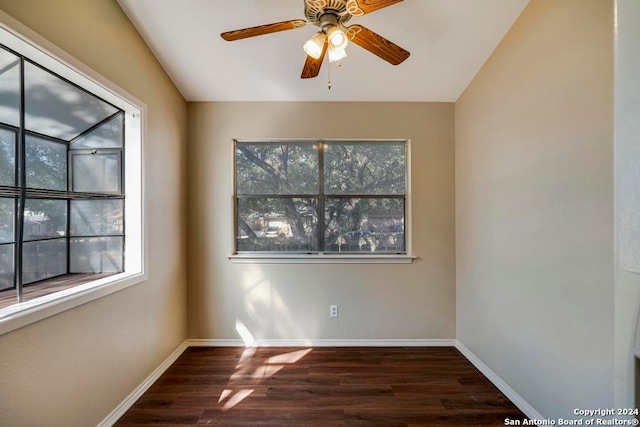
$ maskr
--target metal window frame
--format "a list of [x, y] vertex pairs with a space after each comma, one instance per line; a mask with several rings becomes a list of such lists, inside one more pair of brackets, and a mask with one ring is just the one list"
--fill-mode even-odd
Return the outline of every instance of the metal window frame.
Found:
[[123, 183], [124, 173], [123, 152], [122, 148], [108, 148], [100, 149], [102, 148], [90, 149], [84, 148], [80, 149], [71, 149], [67, 151], [67, 187], [71, 193], [74, 187], [74, 171], [73, 158], [76, 156], [100, 156], [117, 155], [120, 172], [117, 177], [118, 181], [118, 189], [114, 191], [109, 191], [100, 192], [100, 194], [119, 196], [123, 195], [124, 181]]
[[[368, 139], [279, 139], [247, 140], [233, 139], [234, 146], [233, 159], [233, 187], [234, 201], [233, 205], [234, 227], [233, 255], [243, 254], [247, 255], [254, 254], [273, 254], [273, 256], [301, 253], [312, 254], [318, 254], [329, 253], [336, 256], [357, 254], [364, 256], [380, 255], [380, 253], [355, 252], [351, 251], [337, 252], [326, 252], [324, 235], [326, 230], [325, 217], [325, 199], [335, 199], [339, 198], [350, 199], [372, 199], [379, 198], [403, 200], [403, 217], [406, 223], [403, 228], [404, 252], [387, 252], [383, 254], [407, 255], [407, 227], [408, 185], [409, 164], [408, 149], [408, 139], [386, 139], [382, 140]], [[238, 207], [239, 200], [252, 198], [294, 199], [298, 198], [317, 199], [317, 250], [311, 251], [288, 252], [284, 251], [238, 251], [239, 234]], [[238, 145], [256, 145], [260, 144], [273, 145], [300, 144], [317, 144], [318, 160], [318, 193], [275, 194], [271, 193], [259, 194], [238, 194], [237, 185], [237, 161]], [[396, 143], [402, 143], [404, 147], [404, 160], [405, 192], [400, 194], [337, 194], [325, 193], [325, 174], [324, 165], [326, 146], [339, 143], [348, 144], [365, 144], [370, 145]]]
[[[55, 240], [64, 240], [66, 247], [66, 258], [65, 275], [70, 273], [70, 239], [79, 237], [70, 235], [71, 201], [77, 199], [124, 199], [125, 172], [124, 161], [124, 144], [126, 132], [126, 120], [122, 121], [122, 136], [123, 146], [116, 148], [81, 149], [75, 150], [71, 148], [72, 143], [119, 115], [124, 115], [125, 111], [110, 102], [28, 58], [1, 43], [0, 48], [16, 56], [18, 60], [12, 66], [19, 65], [19, 126], [0, 122], [0, 128], [15, 132], [14, 179], [14, 186], [0, 186], [0, 197], [14, 199], [14, 242], [5, 242], [0, 245], [13, 245], [14, 263], [14, 288], [5, 288], [1, 292], [15, 290], [18, 303], [23, 302], [23, 288], [58, 276], [52, 276], [25, 284], [23, 270], [23, 248], [25, 243]], [[64, 82], [114, 108], [115, 112], [97, 123], [82, 131], [68, 141], [63, 139], [26, 129], [25, 116], [25, 66], [26, 62], [39, 68]], [[65, 166], [67, 177], [65, 190], [55, 190], [31, 188], [26, 187], [26, 136], [31, 136], [66, 146]], [[75, 192], [71, 190], [72, 170], [70, 162], [72, 151], [79, 154], [85, 151], [101, 152], [118, 155], [120, 169], [117, 192]], [[66, 236], [29, 240], [24, 238], [25, 203], [27, 199], [66, 200]], [[126, 234], [125, 214], [123, 205], [123, 234], [87, 236], [85, 237], [122, 237], [122, 267], [124, 272], [126, 258], [124, 253]]]

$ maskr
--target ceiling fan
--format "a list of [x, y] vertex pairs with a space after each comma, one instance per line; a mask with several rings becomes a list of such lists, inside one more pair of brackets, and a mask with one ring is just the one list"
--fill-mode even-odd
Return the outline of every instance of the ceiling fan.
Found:
[[393, 65], [399, 65], [411, 55], [408, 51], [361, 25], [357, 24], [346, 26], [345, 24], [354, 16], [361, 16], [403, 1], [404, 0], [304, 0], [304, 12], [307, 20], [300, 19], [280, 22], [221, 33], [221, 37], [227, 41], [231, 41], [283, 31], [301, 28], [307, 25], [315, 25], [321, 29], [302, 46], [307, 55], [301, 76], [304, 79], [316, 77], [319, 73], [323, 61], [328, 50], [329, 61], [334, 62], [346, 57], [345, 46], [351, 41]]

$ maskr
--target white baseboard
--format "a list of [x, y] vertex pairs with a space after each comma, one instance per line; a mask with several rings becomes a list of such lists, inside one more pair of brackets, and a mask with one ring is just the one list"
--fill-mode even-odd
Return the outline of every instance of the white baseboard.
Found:
[[[368, 347], [452, 347], [456, 345], [456, 339], [373, 339], [371, 340], [363, 339], [270, 339], [268, 340], [257, 340], [249, 345], [259, 347]], [[191, 339], [187, 340], [188, 346], [199, 347], [243, 347], [247, 346], [243, 340], [207, 339]]]
[[139, 385], [108, 415], [98, 424], [98, 427], [110, 427], [116, 423], [151, 386], [180, 356], [189, 347], [188, 340], [184, 342], [166, 359]]
[[462, 343], [456, 339], [455, 347], [484, 375], [531, 420], [544, 420], [545, 418], [527, 402], [482, 361]]

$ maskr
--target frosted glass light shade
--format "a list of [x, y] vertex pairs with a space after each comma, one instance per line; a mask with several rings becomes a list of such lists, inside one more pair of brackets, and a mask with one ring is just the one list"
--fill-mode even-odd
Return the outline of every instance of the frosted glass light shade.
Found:
[[329, 62], [335, 62], [340, 60], [346, 57], [347, 55], [345, 50], [343, 49], [329, 49]]
[[319, 59], [321, 57], [325, 41], [325, 37], [322, 32], [318, 32], [313, 36], [304, 44], [303, 49], [306, 53], [306, 54], [315, 59]]
[[342, 30], [337, 27], [331, 27], [327, 32], [327, 36], [329, 43], [329, 48], [336, 50], [344, 50], [348, 43], [348, 39], [346, 35]]

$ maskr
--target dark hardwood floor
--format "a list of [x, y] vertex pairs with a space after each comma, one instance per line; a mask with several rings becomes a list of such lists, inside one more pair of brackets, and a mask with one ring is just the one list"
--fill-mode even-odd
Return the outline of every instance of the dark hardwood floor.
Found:
[[193, 347], [186, 350], [179, 358], [118, 422], [117, 426], [147, 425], [164, 426], [188, 425], [249, 426], [469, 426], [475, 425], [503, 426], [506, 418], [522, 420], [526, 417], [462, 355], [453, 347], [410, 348], [203, 348]]

